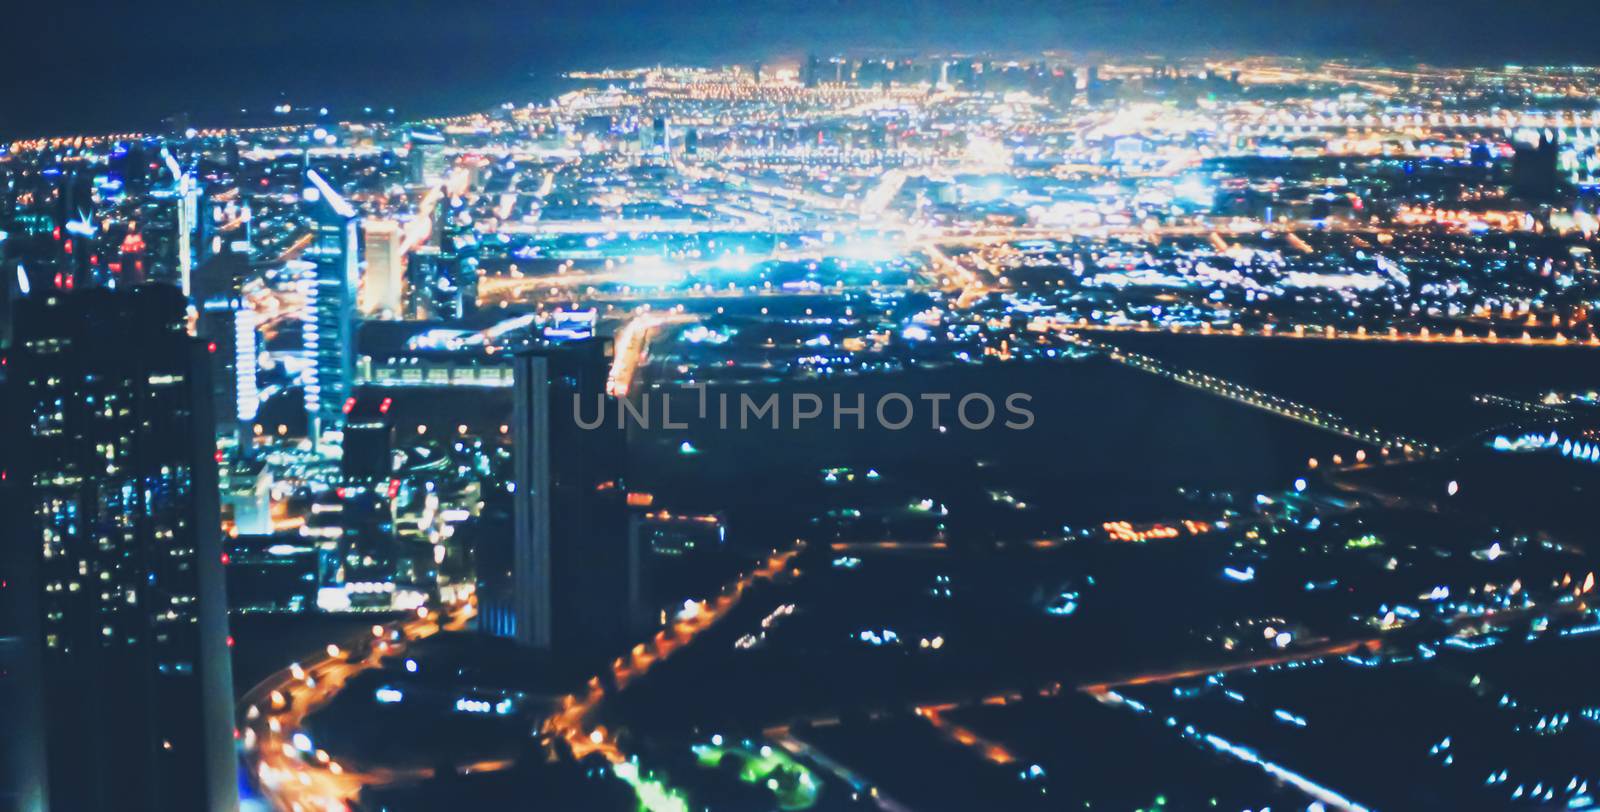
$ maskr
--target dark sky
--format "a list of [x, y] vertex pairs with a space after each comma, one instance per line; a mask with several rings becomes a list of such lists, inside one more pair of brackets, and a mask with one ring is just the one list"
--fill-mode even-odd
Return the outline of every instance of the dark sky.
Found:
[[1600, 62], [1600, 1], [1522, 0], [1443, 2], [1280, 0], [1125, 0], [1121, 2], [933, 0], [780, 0], [774, 3], [721, 0], [594, 0], [558, 3], [502, 0], [69, 0], [61, 4], [24, 0], [0, 8], [0, 21], [10, 33], [0, 51], [0, 137], [146, 126], [170, 113], [188, 110], [203, 124], [241, 106], [270, 105], [280, 93], [296, 103], [396, 106], [404, 113], [454, 112], [532, 93], [540, 77], [570, 68], [674, 60], [701, 63], [837, 48], [1071, 49], [1130, 54], [1172, 54], [1212, 52], [1285, 53], [1499, 64], [1506, 62]]

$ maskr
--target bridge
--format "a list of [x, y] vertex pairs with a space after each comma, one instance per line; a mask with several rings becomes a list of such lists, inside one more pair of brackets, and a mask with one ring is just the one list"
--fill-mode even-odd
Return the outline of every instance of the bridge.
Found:
[[1067, 333], [1063, 335], [1069, 343], [1099, 351], [1112, 361], [1165, 379], [1293, 420], [1302, 424], [1336, 434], [1389, 451], [1398, 451], [1408, 456], [1420, 453], [1441, 453], [1440, 447], [1414, 437], [1357, 426], [1333, 413], [1287, 399], [1212, 375], [1167, 364], [1153, 357]]

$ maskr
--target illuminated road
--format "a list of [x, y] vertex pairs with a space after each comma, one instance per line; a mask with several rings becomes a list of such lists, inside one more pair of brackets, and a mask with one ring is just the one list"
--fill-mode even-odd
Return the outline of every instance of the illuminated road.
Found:
[[[1315, 799], [1322, 808], [1330, 807], [1348, 812], [1373, 812], [1366, 807], [1351, 800], [1342, 794], [1299, 773], [1260, 756], [1254, 749], [1237, 745], [1214, 734], [1198, 732], [1192, 724], [1185, 728], [1185, 735], [1212, 747], [1216, 753], [1259, 768], [1276, 780], [1289, 785]], [[1142, 711], [1146, 706], [1123, 697], [1115, 691], [1107, 690], [1094, 695], [1102, 703], [1115, 707], [1128, 707]]]
[[[780, 290], [754, 285], [721, 285], [710, 282], [716, 272], [749, 267], [768, 262], [796, 262], [819, 261], [829, 256], [829, 252], [815, 247], [783, 249], [765, 253], [733, 254], [701, 259], [664, 259], [656, 257], [618, 261], [604, 259], [602, 267], [576, 269], [570, 260], [555, 273], [533, 276], [496, 276], [482, 278], [479, 288], [480, 307], [508, 303], [537, 302], [546, 298], [565, 301], [580, 293], [587, 300], [671, 297], [675, 299], [783, 294], [842, 292], [845, 286], [813, 291]], [[626, 287], [626, 292], [591, 290], [599, 286]]]
[[[1177, 680], [1201, 678], [1217, 674], [1278, 666], [1291, 663], [1350, 654], [1363, 650], [1377, 651], [1381, 644], [1377, 638], [1327, 645], [1279, 656], [1263, 657], [1217, 665], [1139, 674], [1113, 681], [1079, 686], [1080, 690], [1108, 705], [1143, 708], [1115, 692], [1114, 688], [1132, 685], [1158, 684]], [[1200, 739], [1225, 755], [1258, 766], [1278, 780], [1291, 785], [1327, 806], [1352, 812], [1369, 812], [1365, 808], [1335, 791], [1291, 770], [1261, 758], [1252, 751], [1208, 735]], [[915, 711], [952, 740], [974, 750], [979, 756], [997, 764], [1010, 764], [1015, 758], [1002, 744], [985, 738], [973, 731], [943, 720], [941, 713], [958, 708], [959, 704], [952, 704], [918, 707]], [[981, 699], [980, 704], [1005, 706], [1022, 700], [1019, 694], [998, 694]], [[1040, 692], [1046, 696], [1058, 694], [1061, 686], [1053, 686]]]
[[636, 371], [648, 362], [650, 341], [657, 330], [666, 325], [693, 322], [697, 317], [681, 313], [644, 312], [637, 315], [618, 330], [614, 337], [613, 363], [607, 380], [607, 393], [615, 397], [626, 397], [631, 390]]
[[[918, 273], [933, 287], [953, 296], [952, 308], [967, 309], [991, 293], [1012, 290], [1010, 283], [977, 252], [952, 258], [947, 248], [1003, 248], [1012, 242], [1032, 240], [1133, 239], [1155, 243], [1173, 237], [1206, 237], [1220, 253], [1233, 249], [1221, 230], [1204, 223], [1108, 225], [1067, 228], [1056, 226], [914, 226], [872, 235], [881, 247], [901, 256], [920, 254], [927, 258]], [[815, 247], [731, 258], [675, 259], [646, 262], [608, 260], [603, 267], [575, 271], [568, 262], [559, 273], [524, 277], [485, 277], [478, 290], [481, 305], [535, 302], [548, 298], [566, 301], [577, 294], [596, 301], [646, 300], [670, 295], [680, 298], [720, 298], [768, 295], [776, 292], [756, 286], [718, 286], [696, 279], [736, 263], [812, 261], [842, 252]], [[1581, 344], [1600, 346], [1600, 337], [1509, 337], [1468, 335], [1458, 329], [1453, 335], [1433, 334], [1423, 327], [1416, 333], [1335, 330], [1331, 327], [1308, 326], [1214, 329], [1208, 324], [1189, 326], [1118, 325], [1040, 320], [1050, 327], [1106, 331], [1168, 332], [1350, 340], [1568, 346]], [[809, 224], [812, 229], [826, 225], [842, 237], [844, 247], [879, 204], [876, 197], [895, 187], [895, 178], [887, 177], [860, 203], [803, 193], [804, 202], [820, 207], [838, 222]], [[1315, 228], [1307, 224], [1280, 224], [1267, 229], [1301, 252], [1314, 249], [1299, 233], [1384, 233], [1368, 225], [1330, 223]], [[510, 234], [552, 230], [613, 235], [628, 232], [633, 223], [601, 221], [590, 224], [501, 224], [498, 230]], [[685, 234], [749, 230], [749, 224], [651, 222], [648, 230], [657, 233]], [[599, 286], [626, 287], [624, 291], [599, 291]], [[1259, 234], [1263, 229], [1255, 227], [1240, 233]], [[705, 167], [695, 171], [718, 174]]]
[[855, 792], [867, 794], [879, 809], [885, 812], [912, 812], [909, 808], [889, 797], [869, 781], [810, 745], [794, 736], [788, 726], [781, 726], [763, 731], [764, 735], [794, 756], [810, 760], [828, 771]]
[[[701, 633], [723, 618], [739, 601], [747, 589], [758, 582], [776, 578], [787, 570], [792, 560], [805, 546], [799, 542], [796, 547], [769, 557], [760, 567], [727, 586], [713, 602], [702, 601], [681, 615], [670, 627], [659, 632], [648, 642], [639, 644], [612, 663], [611, 675], [617, 691], [624, 690], [629, 683], [646, 673], [656, 663], [666, 659], [689, 644]], [[584, 695], [568, 694], [559, 700], [557, 709], [547, 718], [541, 728], [543, 734], [564, 740], [578, 760], [596, 752], [616, 766], [628, 760], [611, 733], [593, 721], [608, 696], [599, 675], [590, 679]]]
[[1153, 357], [1082, 338], [1068, 333], [1063, 337], [1070, 342], [1104, 352], [1112, 361], [1308, 425], [1379, 447], [1386, 453], [1397, 451], [1410, 455], [1416, 453], [1440, 453], [1440, 448], [1416, 438], [1353, 426], [1337, 415], [1207, 374], [1170, 366]]
[[1108, 681], [1078, 686], [1078, 690], [1091, 694], [1103, 693], [1114, 688], [1138, 685], [1156, 684], [1223, 673], [1264, 668], [1313, 659], [1351, 654], [1361, 650], [1377, 651], [1382, 643], [1376, 638], [1329, 644], [1282, 655], [1264, 657], [1218, 664], [1136, 674]]
[[915, 709], [916, 714], [924, 719], [938, 731], [949, 739], [968, 748], [975, 750], [985, 759], [997, 765], [1007, 765], [1013, 763], [1016, 759], [1005, 747], [996, 742], [986, 739], [969, 729], [945, 720], [942, 713], [957, 706], [920, 706]]
[[953, 305], [959, 309], [966, 309], [993, 290], [982, 278], [979, 272], [953, 260], [939, 247], [939, 240], [928, 238], [917, 243], [916, 247], [929, 257], [930, 264], [922, 270], [935, 286], [945, 290], [958, 292]]
[[[427, 616], [375, 626], [372, 639], [356, 638], [330, 645], [325, 655], [274, 673], [245, 694], [240, 701], [238, 736], [243, 762], [256, 789], [277, 812], [345, 812], [363, 787], [402, 779], [427, 777], [432, 770], [408, 774], [389, 771], [362, 773], [347, 769], [324, 750], [317, 749], [301, 729], [308, 716], [331, 701], [349, 680], [360, 672], [380, 667], [384, 657], [403, 653], [405, 640], [423, 639], [444, 630], [460, 630], [476, 612], [468, 606], [458, 608], [442, 624]], [[356, 662], [348, 662], [346, 652], [375, 640], [370, 656]], [[402, 641], [386, 641], [396, 630], [403, 635]]]
[[1571, 418], [1573, 414], [1560, 406], [1548, 403], [1512, 398], [1494, 394], [1480, 394], [1472, 396], [1473, 403], [1518, 411], [1543, 417], [1547, 419], [1556, 420]]
[[878, 184], [866, 195], [861, 204], [861, 214], [864, 219], [880, 217], [886, 212], [909, 178], [905, 170], [896, 168], [885, 173]]
[[1244, 336], [1265, 338], [1390, 343], [1414, 343], [1438, 345], [1475, 345], [1541, 347], [1600, 347], [1600, 336], [1570, 337], [1563, 333], [1547, 336], [1533, 336], [1526, 331], [1516, 336], [1501, 336], [1489, 327], [1484, 335], [1467, 334], [1460, 327], [1449, 334], [1434, 332], [1424, 326], [1415, 332], [1404, 332], [1392, 327], [1384, 331], [1368, 331], [1364, 327], [1342, 331], [1330, 326], [1295, 325], [1287, 329], [1276, 328], [1272, 325], [1249, 328], [1237, 324], [1228, 329], [1215, 329], [1208, 324], [1156, 326], [1147, 323], [1135, 324], [1107, 324], [1078, 320], [1057, 323], [1042, 319], [1037, 323], [1043, 329], [1068, 329], [1076, 332], [1153, 333], [1211, 336]]
[[[1286, 654], [1136, 674], [1107, 681], [1080, 685], [1075, 689], [1105, 701], [1123, 702], [1113, 689], [1133, 685], [1146, 685], [1261, 668], [1379, 649], [1381, 642], [1376, 638], [1329, 644]], [[1006, 692], [986, 695], [975, 699], [919, 705], [912, 709], [942, 736], [970, 750], [979, 758], [997, 765], [1011, 764], [1022, 759], [1003, 744], [944, 718], [945, 713], [974, 705], [1005, 706], [1020, 702], [1025, 698], [1021, 692]], [[867, 780], [794, 736], [789, 725], [781, 725], [764, 730], [764, 734], [795, 755], [805, 757], [822, 766], [855, 790], [868, 792], [880, 809], [890, 812], [910, 812], [904, 806], [887, 797]], [[1342, 796], [1308, 781], [1301, 783], [1285, 778], [1289, 782], [1316, 798], [1343, 800]], [[1056, 683], [1037, 690], [1039, 696], [1058, 696], [1065, 687]], [[839, 724], [838, 716], [828, 716], [808, 720], [812, 725], [825, 726]], [[1335, 804], [1338, 808], [1355, 809], [1360, 808]]]

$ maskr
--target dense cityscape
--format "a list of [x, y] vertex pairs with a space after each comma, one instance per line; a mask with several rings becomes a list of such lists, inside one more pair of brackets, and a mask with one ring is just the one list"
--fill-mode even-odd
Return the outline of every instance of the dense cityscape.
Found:
[[31, 138], [0, 146], [0, 718], [6, 719], [0, 809], [327, 812], [506, 809], [686, 812], [838, 810], [1360, 810], [1590, 808], [1600, 796], [1600, 615], [1590, 538], [1600, 450], [1600, 66], [1456, 68], [1278, 57], [1092, 59], [1071, 54], [846, 52], [708, 67], [662, 65], [566, 73], [548, 95], [439, 119], [290, 98], [217, 128], [176, 116], [161, 131]]

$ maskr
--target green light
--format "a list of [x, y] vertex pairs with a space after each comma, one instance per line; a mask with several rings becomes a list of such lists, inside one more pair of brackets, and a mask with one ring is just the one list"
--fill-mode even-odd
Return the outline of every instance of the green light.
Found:
[[[696, 745], [692, 748], [701, 767], [712, 768], [718, 766], [724, 756], [731, 756], [741, 760], [740, 779], [747, 783], [765, 787], [774, 793], [779, 809], [789, 812], [811, 808], [816, 804], [820, 786], [810, 770], [793, 759], [787, 752], [775, 747], [763, 747], [759, 753], [740, 747], [720, 747], [709, 745]], [[794, 783], [781, 782], [774, 788], [775, 775], [795, 775]]]
[[1346, 543], [1346, 548], [1351, 549], [1365, 549], [1379, 547], [1383, 546], [1383, 541], [1377, 536], [1373, 534], [1367, 534], [1362, 536], [1350, 539]]
[[681, 794], [657, 780], [643, 778], [637, 765], [629, 762], [613, 765], [612, 771], [618, 778], [631, 786], [635, 792], [641, 812], [690, 812], [687, 801]]

